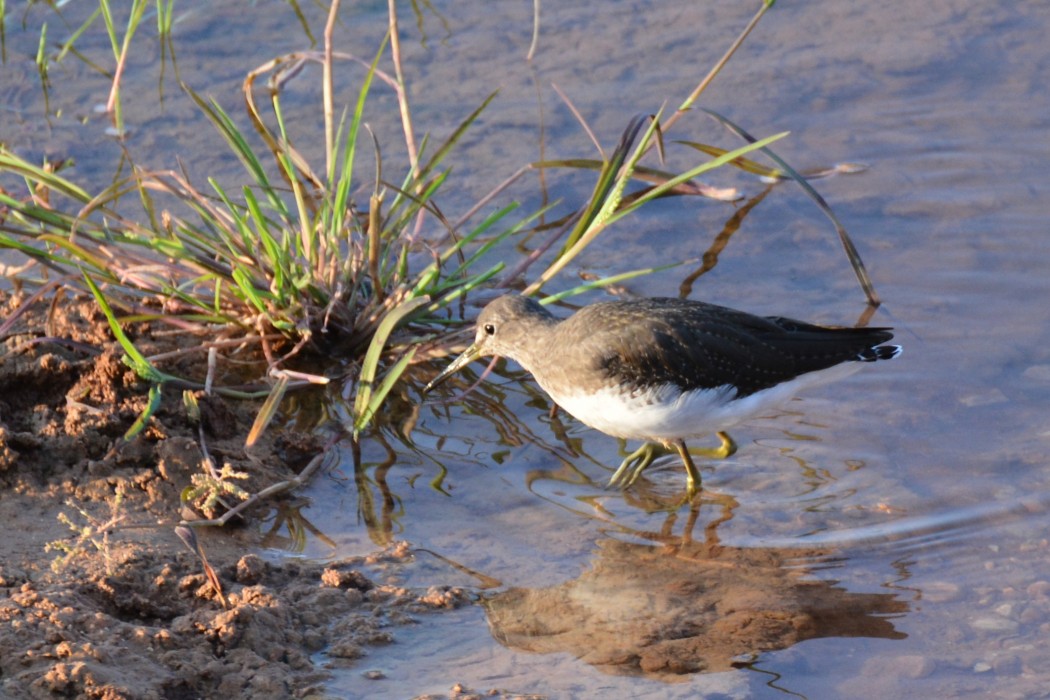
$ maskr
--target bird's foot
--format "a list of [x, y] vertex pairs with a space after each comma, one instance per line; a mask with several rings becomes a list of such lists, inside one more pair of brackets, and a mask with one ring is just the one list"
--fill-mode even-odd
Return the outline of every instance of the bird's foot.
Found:
[[610, 479], [609, 486], [625, 489], [632, 485], [642, 473], [656, 458], [671, 453], [668, 449], [656, 443], [647, 442], [626, 457]]

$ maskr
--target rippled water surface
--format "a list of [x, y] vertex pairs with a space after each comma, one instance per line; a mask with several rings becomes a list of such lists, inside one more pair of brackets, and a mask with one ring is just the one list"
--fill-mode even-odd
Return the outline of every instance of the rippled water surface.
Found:
[[[562, 416], [548, 418], [549, 402], [513, 375], [489, 379], [476, 404], [424, 405], [413, 436], [418, 453], [401, 453], [384, 481], [398, 501], [393, 535], [501, 582], [485, 610], [422, 626], [419, 655], [409, 641], [377, 652], [365, 663], [388, 673], [371, 691], [391, 697], [444, 689], [453, 681], [555, 696], [736, 697], [1041, 696], [1050, 677], [1042, 640], [1050, 630], [1050, 545], [1047, 535], [1050, 369], [1050, 242], [1046, 235], [1047, 98], [1039, 83], [1050, 62], [1044, 39], [1050, 10], [1033, 4], [891, 2], [867, 5], [820, 3], [775, 8], [702, 102], [762, 134], [791, 130], [779, 151], [799, 168], [860, 161], [870, 170], [819, 182], [818, 186], [855, 237], [886, 302], [872, 323], [896, 326], [904, 357], [799, 397], [778, 413], [735, 429], [740, 452], [703, 470], [707, 496], [698, 508], [674, 507], [684, 477], [675, 459], [624, 495], [601, 487], [621, 457], [617, 443]], [[610, 140], [630, 115], [679, 98], [746, 17], [744, 8], [700, 3], [690, 9], [619, 5], [597, 15], [562, 8], [547, 11], [534, 74], [510, 62], [500, 76], [529, 129], [539, 90], [552, 142], [573, 141], [575, 128], [546, 86], [555, 81]], [[794, 315], [828, 323], [850, 323], [860, 313], [862, 300], [826, 220], [794, 187], [780, 186], [749, 213], [715, 270], [695, 283], [694, 296], [759, 312]], [[608, 232], [607, 242], [580, 263], [586, 272], [605, 273], [701, 254], [734, 211], [730, 207], [674, 201]], [[354, 490], [320, 486], [312, 492], [347, 552], [368, 547]], [[505, 24], [465, 17], [454, 20], [450, 51]], [[676, 295], [684, 269], [632, 282], [635, 293]], [[434, 561], [448, 583], [472, 585], [468, 574]], [[443, 494], [428, 486], [440, 463], [448, 468]], [[697, 116], [689, 125], [707, 136], [711, 127]], [[501, 151], [488, 166], [517, 161]], [[335, 687], [360, 687], [352, 673]], [[569, 186], [554, 196], [583, 196]], [[744, 181], [749, 196], [762, 188]]]
[[[871, 323], [894, 326], [905, 355], [801, 396], [777, 412], [736, 427], [737, 454], [721, 463], [703, 462], [705, 497], [691, 508], [678, 503], [685, 475], [669, 457], [626, 493], [604, 489], [622, 446], [550, 409], [550, 401], [512, 365], [495, 374], [465, 403], [443, 403], [451, 391], [421, 402], [417, 391], [438, 365], [421, 368], [405, 395], [421, 406], [405, 441], [402, 421], [363, 445], [363, 468], [356, 473], [347, 449], [343, 465], [311, 486], [308, 518], [336, 544], [312, 540], [306, 555], [338, 558], [401, 539], [418, 549], [401, 582], [409, 586], [456, 585], [476, 589], [486, 604], [426, 619], [334, 678], [333, 694], [399, 698], [447, 691], [454, 683], [563, 697], [1045, 697], [1050, 686], [1050, 538], [1050, 237], [1048, 233], [1050, 6], [1040, 3], [890, 1], [879, 3], [787, 2], [776, 5], [701, 101], [759, 136], [790, 130], [775, 149], [799, 169], [858, 161], [868, 170], [815, 183], [854, 237], [885, 303]], [[502, 91], [455, 157], [464, 203], [532, 159], [593, 156], [593, 148], [551, 85], [558, 84], [609, 147], [632, 116], [679, 103], [751, 16], [750, 3], [604, 3], [601, 8], [544, 4], [538, 56], [525, 63], [531, 28], [528, 2], [437, 3], [447, 25], [428, 18], [426, 45], [410, 27], [404, 39], [416, 121], [444, 134], [495, 88]], [[828, 221], [794, 184], [781, 184], [749, 211], [714, 269], [693, 284], [693, 297], [765, 313], [850, 325], [863, 312], [863, 298]], [[611, 230], [549, 290], [573, 287], [578, 273], [600, 275], [701, 256], [739, 207], [683, 199], [656, 205]], [[215, 40], [233, 7], [219, 4], [211, 15], [194, 9], [180, 23], [175, 40], [209, 65], [184, 64], [182, 78], [235, 94], [245, 71], [302, 41], [268, 5], [254, 5], [259, 42], [222, 54]], [[202, 120], [174, 105], [161, 115], [129, 114], [130, 122], [157, 127], [129, 138], [170, 168], [172, 151], [221, 177], [236, 170], [193, 130]], [[634, 294], [676, 296], [689, 265], [629, 282]], [[737, 144], [700, 113], [677, 125], [669, 138]], [[577, 204], [592, 183], [557, 175], [547, 181], [547, 197]], [[43, 127], [24, 118], [8, 122], [4, 134], [37, 138]], [[740, 175], [713, 175], [754, 198], [765, 186]], [[379, 37], [383, 9], [348, 13]], [[514, 193], [529, 207], [542, 201], [535, 178]], [[370, 56], [376, 42], [356, 40], [351, 50]], [[78, 133], [69, 139], [88, 151], [91, 139]], [[386, 678], [366, 681], [361, 672], [375, 669]]]

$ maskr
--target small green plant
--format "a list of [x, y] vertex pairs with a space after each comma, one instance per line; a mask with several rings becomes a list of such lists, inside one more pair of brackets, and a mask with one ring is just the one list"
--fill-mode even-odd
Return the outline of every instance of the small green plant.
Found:
[[122, 513], [125, 491], [122, 485], [117, 487], [115, 496], [109, 503], [109, 517], [104, 521], [93, 516], [71, 499], [66, 501], [67, 506], [76, 510], [82, 522], [78, 523], [64, 512], [60, 512], [57, 517], [60, 522], [71, 530], [74, 535], [73, 541], [56, 540], [46, 544], [45, 551], [60, 553], [51, 563], [51, 570], [57, 573], [62, 571], [74, 560], [92, 550], [102, 555], [107, 575], [113, 575], [113, 563], [110, 539], [111, 532], [127, 518], [126, 514]]
[[191, 504], [208, 517], [213, 517], [224, 496], [231, 496], [241, 500], [246, 500], [252, 495], [232, 480], [245, 480], [250, 477], [247, 473], [236, 471], [228, 464], [224, 464], [220, 470], [214, 474], [207, 470], [191, 475], [191, 485], [184, 489], [181, 495], [183, 503]]

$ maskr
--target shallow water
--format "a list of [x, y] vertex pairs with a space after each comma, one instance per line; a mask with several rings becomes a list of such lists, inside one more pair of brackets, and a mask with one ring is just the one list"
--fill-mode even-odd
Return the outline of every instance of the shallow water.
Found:
[[[1050, 631], [1049, 428], [1045, 410], [1050, 392], [1045, 189], [1047, 99], [1037, 85], [1050, 56], [1042, 45], [1050, 12], [1033, 4], [1004, 8], [992, 3], [884, 4], [845, 8], [813, 3], [773, 11], [703, 102], [762, 134], [791, 129], [779, 151], [799, 168], [853, 160], [871, 165], [867, 172], [816, 183], [855, 237], [886, 303], [872, 322], [896, 326], [905, 356], [802, 396], [778, 413], [732, 431], [742, 448], [733, 458], [703, 469], [709, 495], [696, 514], [673, 506], [684, 476], [673, 458], [644, 485], [619, 495], [601, 487], [620, 457], [616, 442], [567, 420], [549, 421], [546, 404], [506, 379], [489, 380], [485, 392], [521, 424], [509, 432], [473, 410], [424, 408], [415, 436], [417, 447], [448, 466], [447, 497], [425, 485], [437, 472], [427, 459], [405, 454], [386, 478], [404, 508], [395, 535], [502, 582], [493, 595], [524, 588], [508, 632], [490, 609], [487, 629], [474, 611], [420, 635], [424, 659], [396, 647], [375, 652], [365, 664], [389, 675], [366, 690], [392, 697], [447, 690], [452, 683], [570, 696], [694, 697], [698, 694], [734, 697], [1041, 696], [1050, 673], [1041, 642]], [[714, 270], [695, 284], [695, 296], [758, 311], [846, 324], [861, 311], [861, 298], [824, 219], [792, 186], [780, 186], [751, 213]], [[706, 54], [703, 32], [722, 37], [743, 20], [724, 8], [694, 9], [698, 17], [671, 19], [667, 8], [646, 5], [646, 26], [623, 39], [626, 68], [610, 67], [604, 48], [624, 22], [613, 13], [584, 20], [567, 10], [551, 11], [544, 38], [574, 44], [564, 62], [537, 60], [539, 82], [555, 81], [606, 134], [632, 112], [682, 93], [685, 46]], [[598, 274], [700, 253], [732, 212], [724, 207], [674, 201], [607, 233], [607, 244], [579, 266]], [[732, 612], [717, 606], [730, 592], [781, 612], [811, 636], [801, 641], [775, 626], [766, 637], [715, 630]], [[822, 609], [808, 608], [790, 586], [748, 589], [746, 574], [773, 565], [822, 586]], [[631, 283], [638, 294], [674, 294], [687, 272], [670, 272]], [[335, 506], [330, 532], [361, 533], [349, 493]], [[677, 652], [645, 653], [676, 642], [702, 672], [674, 672]], [[831, 622], [834, 612], [882, 622], [844, 631]], [[717, 637], [734, 667], [704, 653], [703, 643]], [[322, 485], [313, 491], [320, 507], [333, 503], [337, 493]], [[362, 682], [351, 675], [333, 686], [352, 694]], [[640, 548], [634, 561], [609, 553], [624, 547]], [[587, 85], [587, 70], [614, 74]], [[464, 585], [464, 573], [450, 569], [447, 582]], [[603, 79], [616, 80], [615, 95], [598, 87]], [[719, 501], [735, 499], [730, 520]], [[726, 567], [743, 580], [722, 581]], [[752, 626], [771, 625], [757, 614]]]
[[[474, 588], [491, 603], [425, 619], [332, 680], [335, 695], [398, 698], [448, 690], [454, 683], [563, 697], [911, 697], [1045, 697], [1050, 667], [1043, 645], [1050, 628], [1050, 307], [1046, 185], [1050, 8], [1043, 3], [778, 3], [701, 101], [761, 136], [790, 129], [776, 150], [799, 169], [861, 161], [869, 170], [815, 183], [853, 235], [885, 303], [871, 323], [896, 326], [904, 357], [818, 389], [732, 431], [741, 450], [725, 462], [703, 464], [705, 499], [694, 511], [676, 504], [685, 478], [675, 459], [664, 460], [624, 494], [602, 487], [621, 457], [616, 441], [549, 412], [549, 401], [517, 372], [497, 374], [465, 404], [423, 403], [408, 446], [389, 429], [386, 442], [366, 441], [360, 475], [349, 460], [311, 487], [309, 517], [337, 546], [312, 539], [305, 556], [336, 557], [365, 552], [396, 538], [417, 547], [417, 561], [402, 574], [406, 586], [457, 585]], [[544, 5], [540, 51], [531, 67], [523, 61], [530, 30], [528, 3], [493, 2], [479, 7], [440, 2], [449, 30], [430, 17], [426, 47], [405, 29], [416, 121], [444, 134], [495, 87], [503, 91], [455, 157], [457, 194], [467, 203], [540, 153], [539, 120], [547, 157], [592, 156], [593, 149], [550, 86], [556, 82], [610, 146], [633, 115], [680, 102], [748, 18], [752, 8], [722, 3], [618, 3], [594, 9]], [[751, 211], [714, 269], [694, 284], [694, 297], [760, 312], [829, 323], [853, 323], [864, 301], [827, 220], [793, 185], [783, 184]], [[662, 203], [610, 230], [550, 291], [574, 286], [577, 272], [605, 274], [701, 255], [735, 209], [689, 200]], [[222, 54], [216, 39], [235, 6], [188, 12], [175, 33], [183, 78], [236, 104], [242, 74], [278, 53], [303, 47], [280, 4], [253, 6], [251, 36], [270, 37]], [[129, 113], [135, 152], [168, 168], [177, 150], [200, 172], [233, 178], [236, 169], [185, 102], [171, 99], [162, 114]], [[88, 177], [105, 177], [106, 167], [89, 165], [92, 148], [116, 158], [114, 144], [97, 145], [105, 120], [90, 115], [82, 125], [42, 126], [26, 96], [0, 136], [39, 149], [73, 148]], [[675, 295], [689, 266], [630, 282], [639, 295]], [[672, 137], [736, 144], [700, 114], [679, 124]], [[577, 203], [591, 183], [557, 174], [548, 180], [549, 196]], [[72, 105], [97, 102], [89, 73], [81, 95], [54, 95]], [[727, 181], [754, 197], [762, 185], [721, 172], [711, 183]], [[355, 11], [361, 27], [382, 26], [382, 8]], [[515, 192], [529, 206], [541, 201], [534, 179]], [[751, 624], [728, 625], [738, 610], [752, 610]], [[352, 50], [369, 56], [376, 42], [356, 41]], [[406, 394], [416, 402], [424, 372]], [[153, 74], [141, 78], [144, 89], [157, 90]], [[386, 679], [364, 680], [371, 668]]]

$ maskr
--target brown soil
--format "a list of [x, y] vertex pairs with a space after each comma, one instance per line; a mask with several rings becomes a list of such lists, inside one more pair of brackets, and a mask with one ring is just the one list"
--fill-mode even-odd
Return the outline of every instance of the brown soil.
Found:
[[[457, 607], [468, 599], [462, 590], [411, 591], [370, 581], [360, 570], [375, 572], [402, 562], [411, 554], [403, 544], [368, 557], [322, 564], [291, 560], [271, 564], [252, 552], [259, 543], [256, 529], [236, 522], [223, 528], [196, 528], [197, 539], [222, 584], [225, 604], [209, 582], [200, 559], [175, 535], [174, 527], [192, 511], [179, 500], [192, 475], [202, 471], [201, 435], [215, 461], [250, 475], [238, 484], [252, 493], [290, 478], [322, 449], [320, 437], [273, 426], [250, 452], [243, 445], [259, 404], [199, 396], [204, 431], [189, 419], [178, 390], [166, 390], [161, 407], [141, 434], [128, 442], [122, 437], [146, 405], [147, 385], [127, 367], [94, 301], [63, 298], [18, 312], [15, 325], [4, 332], [0, 365], [0, 519], [7, 527], [0, 548], [0, 696], [14, 698], [86, 697], [97, 698], [301, 697], [315, 693], [326, 676], [310, 656], [326, 649], [328, 663], [353, 663], [369, 645], [390, 643], [397, 625], [411, 621], [413, 613]], [[202, 338], [155, 327], [134, 329], [136, 345], [147, 355], [199, 346]], [[187, 353], [161, 367], [182, 377], [204, 377], [204, 354]], [[22, 294], [0, 296], [0, 319], [9, 319], [26, 300]], [[247, 512], [247, 519], [260, 518], [281, 502], [279, 497]], [[220, 364], [220, 381], [236, 383], [237, 363]]]

